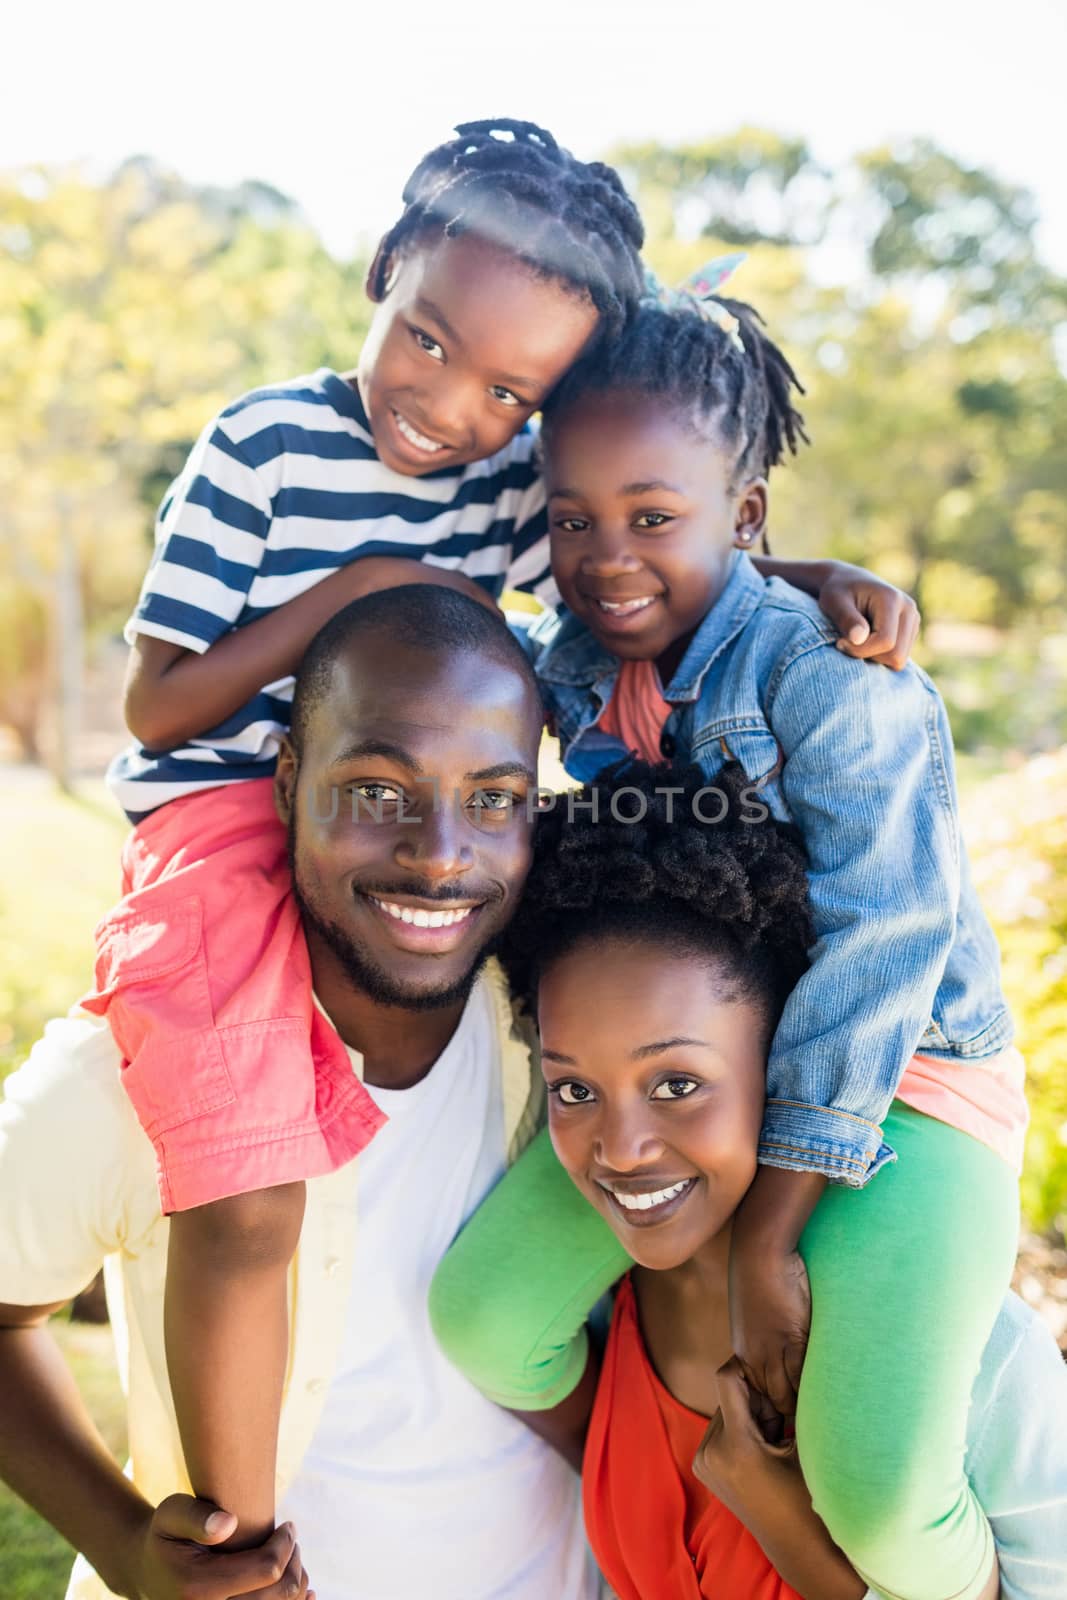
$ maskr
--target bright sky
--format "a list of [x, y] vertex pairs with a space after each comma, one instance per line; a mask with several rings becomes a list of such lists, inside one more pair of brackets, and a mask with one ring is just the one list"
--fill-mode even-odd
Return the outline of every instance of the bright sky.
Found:
[[0, 167], [81, 158], [104, 170], [131, 153], [152, 153], [192, 180], [219, 183], [259, 176], [296, 197], [332, 248], [342, 253], [387, 226], [397, 211], [402, 182], [417, 158], [462, 120], [503, 114], [540, 121], [583, 158], [599, 154], [618, 139], [686, 140], [753, 123], [804, 136], [828, 163], [872, 144], [909, 135], [929, 135], [965, 161], [981, 163], [1037, 192], [1042, 212], [1041, 242], [1048, 259], [1067, 272], [1067, 188], [1062, 169], [1067, 13], [1063, 0], [758, 0], [729, 5], [693, 0], [545, 0], [521, 6], [503, 0], [244, 0], [22, 0], [5, 18], [5, 83], [0, 109]]

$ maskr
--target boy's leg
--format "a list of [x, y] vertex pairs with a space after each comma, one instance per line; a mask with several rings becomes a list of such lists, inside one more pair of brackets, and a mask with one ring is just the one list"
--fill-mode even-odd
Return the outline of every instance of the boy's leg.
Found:
[[473, 1216], [437, 1270], [430, 1292], [430, 1314], [436, 1336], [448, 1358], [481, 1390], [500, 1405], [520, 1411], [544, 1410], [556, 1405], [576, 1388], [585, 1370], [588, 1352], [585, 1324], [593, 1305], [633, 1264], [611, 1230], [576, 1189], [555, 1156], [547, 1131], [542, 1131]]
[[236, 1548], [260, 1544], [274, 1529], [277, 1435], [288, 1352], [288, 1267], [300, 1236], [305, 1202], [305, 1184], [292, 1183], [253, 1193], [243, 1194], [172, 1215], [170, 1222], [165, 1300], [165, 1332], [169, 1374], [187, 1470], [194, 1494], [238, 1516], [238, 1526], [227, 1545]]
[[884, 1127], [899, 1157], [859, 1191], [835, 1185], [826, 1191], [799, 1244], [811, 1281], [814, 1317], [798, 1402], [797, 1429], [801, 1462], [816, 1508], [833, 1537], [873, 1589], [896, 1600], [971, 1600], [981, 1592], [993, 1559], [990, 1527], [963, 1474], [968, 1411], [981, 1354], [1008, 1285], [1018, 1239], [1017, 1181], [1009, 1166], [970, 1136], [895, 1102]]

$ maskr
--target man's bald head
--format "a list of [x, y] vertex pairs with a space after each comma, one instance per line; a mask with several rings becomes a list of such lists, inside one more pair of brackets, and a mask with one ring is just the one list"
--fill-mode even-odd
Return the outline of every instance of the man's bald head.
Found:
[[540, 695], [533, 670], [523, 650], [502, 618], [468, 596], [437, 584], [410, 584], [378, 591], [353, 602], [337, 613], [315, 636], [302, 659], [297, 675], [292, 707], [290, 739], [298, 760], [303, 755], [314, 710], [336, 685], [335, 667], [357, 655], [372, 673], [379, 666], [372, 645], [379, 638], [416, 651], [453, 655], [462, 651], [496, 663], [521, 676], [539, 704]]

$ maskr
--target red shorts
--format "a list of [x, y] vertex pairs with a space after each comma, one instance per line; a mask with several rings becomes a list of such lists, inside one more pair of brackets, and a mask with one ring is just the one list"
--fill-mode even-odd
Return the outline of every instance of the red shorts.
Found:
[[90, 1011], [107, 1017], [124, 1059], [122, 1081], [156, 1153], [161, 1203], [165, 1213], [335, 1170], [363, 1150], [385, 1119], [359, 1080], [341, 1038], [314, 1003], [309, 957], [291, 884], [284, 829], [274, 813], [271, 780], [243, 781], [171, 802], [151, 814], [131, 833], [122, 855], [124, 899], [96, 928], [95, 990], [80, 1003]]

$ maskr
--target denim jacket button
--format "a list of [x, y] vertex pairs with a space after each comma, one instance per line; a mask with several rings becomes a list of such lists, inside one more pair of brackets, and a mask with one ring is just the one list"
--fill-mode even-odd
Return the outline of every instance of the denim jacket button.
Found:
[[676, 741], [673, 735], [665, 732], [661, 735], [660, 744], [661, 754], [667, 758], [671, 758], [674, 754], [676, 750]]

